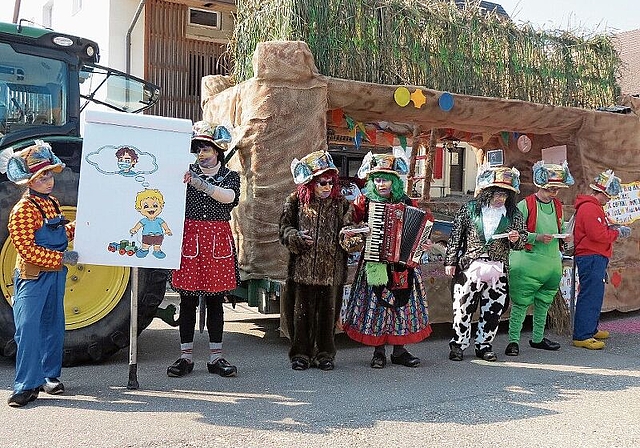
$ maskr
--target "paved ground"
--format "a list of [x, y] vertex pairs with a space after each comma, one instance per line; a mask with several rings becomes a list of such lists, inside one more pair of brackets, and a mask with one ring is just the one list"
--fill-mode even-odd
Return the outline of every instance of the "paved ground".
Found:
[[[605, 322], [614, 332], [605, 349], [596, 353], [570, 346], [568, 337], [554, 337], [562, 343], [560, 352], [546, 352], [528, 348], [529, 333], [524, 333], [520, 358], [508, 358], [501, 354], [506, 344], [506, 333], [500, 332], [495, 345], [500, 354], [498, 363], [479, 361], [468, 350], [464, 362], [448, 361], [447, 326], [438, 326], [433, 337], [411, 347], [411, 351], [422, 358], [422, 365], [414, 369], [391, 365], [379, 372], [368, 367], [372, 351], [338, 334], [337, 369], [328, 373], [313, 369], [299, 373], [291, 370], [287, 359], [288, 341], [279, 337], [277, 319], [265, 319], [248, 309], [227, 310], [225, 345], [226, 357], [240, 368], [238, 378], [222, 378], [206, 373], [207, 339], [197, 333], [195, 352], [196, 370], [186, 378], [167, 378], [165, 369], [178, 355], [178, 330], [156, 320], [139, 338], [139, 390], [127, 390], [128, 354], [122, 351], [105, 364], [64, 369], [63, 379], [69, 391], [63, 396], [43, 396], [26, 408], [16, 409], [0, 403], [0, 438], [3, 447], [280, 447], [315, 446], [319, 447], [422, 446], [455, 447], [491, 446], [496, 447], [635, 447], [640, 445], [640, 325], [640, 315], [612, 316]], [[13, 363], [4, 357], [0, 361], [0, 383], [6, 400], [11, 390]]]

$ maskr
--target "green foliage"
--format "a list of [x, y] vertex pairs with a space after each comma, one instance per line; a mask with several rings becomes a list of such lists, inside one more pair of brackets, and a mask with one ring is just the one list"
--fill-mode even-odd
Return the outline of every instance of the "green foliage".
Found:
[[536, 30], [529, 25], [518, 25], [493, 13], [486, 14], [479, 9], [478, 2], [469, 2], [463, 11], [448, 1], [427, 0], [238, 0], [236, 26], [230, 48], [235, 62], [234, 77], [238, 82], [252, 77], [251, 58], [258, 42], [270, 40], [302, 40], [307, 42], [314, 56], [316, 64], [322, 74], [334, 77], [392, 85], [415, 85], [463, 94], [518, 99], [546, 104], [592, 108], [613, 104], [620, 93], [616, 79], [622, 63], [613, 46], [611, 36], [602, 34], [575, 34], [569, 31]]

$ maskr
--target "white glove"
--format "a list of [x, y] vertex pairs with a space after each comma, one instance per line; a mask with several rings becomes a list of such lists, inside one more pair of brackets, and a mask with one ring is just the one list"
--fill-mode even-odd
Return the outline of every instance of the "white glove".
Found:
[[617, 229], [617, 230], [619, 234], [619, 238], [626, 238], [630, 236], [631, 232], [631, 231], [630, 227], [626, 226], [619, 226]]
[[208, 195], [212, 196], [215, 190], [215, 186], [205, 181], [199, 177], [196, 173], [191, 171], [191, 175], [189, 180], [189, 184], [194, 188], [199, 191], [203, 192]]

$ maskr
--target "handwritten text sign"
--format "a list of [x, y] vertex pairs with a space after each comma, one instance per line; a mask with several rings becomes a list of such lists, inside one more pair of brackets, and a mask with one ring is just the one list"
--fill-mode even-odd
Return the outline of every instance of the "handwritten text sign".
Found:
[[610, 200], [604, 207], [605, 212], [612, 223], [623, 225], [627, 225], [639, 219], [640, 219], [640, 181], [627, 184], [621, 184], [622, 189], [620, 195]]

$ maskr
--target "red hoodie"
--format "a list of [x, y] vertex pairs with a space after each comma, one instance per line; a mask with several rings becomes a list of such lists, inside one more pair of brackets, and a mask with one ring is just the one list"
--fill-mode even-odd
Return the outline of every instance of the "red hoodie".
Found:
[[619, 234], [617, 230], [610, 228], [602, 206], [597, 199], [597, 198], [591, 195], [578, 195], [575, 202], [576, 217], [574, 231], [575, 251], [575, 255], [591, 255], [598, 254], [610, 258], [612, 254], [612, 243], [617, 240]]

